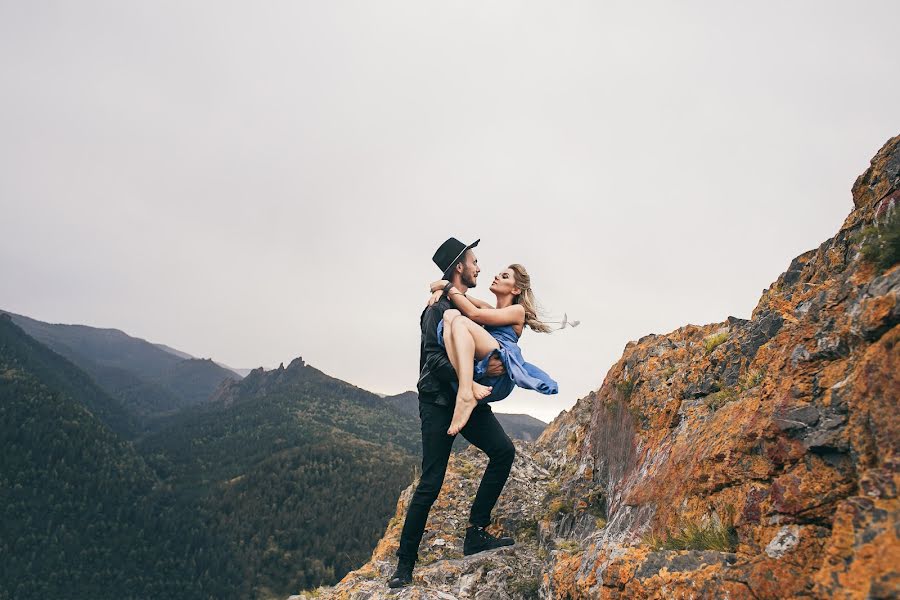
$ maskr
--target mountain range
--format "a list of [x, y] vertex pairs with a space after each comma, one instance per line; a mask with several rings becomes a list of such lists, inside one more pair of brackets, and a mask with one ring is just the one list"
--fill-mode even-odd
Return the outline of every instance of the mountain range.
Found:
[[[208, 359], [198, 359], [165, 345], [149, 343], [118, 330], [44, 323], [19, 314], [0, 313], [0, 396], [3, 414], [3, 504], [13, 524], [4, 528], [4, 554], [18, 557], [3, 568], [0, 598], [67, 597], [275, 598], [337, 580], [365, 560], [390, 518], [398, 494], [413, 478], [421, 452], [416, 394], [410, 393], [385, 398], [334, 378], [297, 359], [274, 370], [252, 369], [243, 378]], [[500, 416], [520, 435], [534, 439], [546, 425], [525, 415]]]
[[88, 374], [124, 406], [143, 422], [206, 401], [224, 379], [239, 379], [241, 375], [220, 366], [209, 359], [197, 359], [163, 345], [157, 345], [129, 335], [119, 330], [76, 325], [45, 323], [25, 316], [7, 312], [15, 323], [32, 337], [71, 361]]

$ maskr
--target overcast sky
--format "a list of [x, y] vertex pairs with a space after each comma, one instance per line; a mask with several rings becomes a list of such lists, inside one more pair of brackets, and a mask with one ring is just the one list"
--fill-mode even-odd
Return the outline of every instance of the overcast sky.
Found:
[[899, 2], [328, 2], [56, 2], [0, 0], [0, 308], [45, 321], [108, 327], [236, 367], [274, 367], [297, 356], [335, 377], [383, 394], [413, 389], [417, 378], [420, 315], [427, 282], [440, 275], [430, 258], [443, 239], [482, 240], [476, 252], [484, 272], [474, 293], [488, 300], [490, 275], [516, 261], [529, 268], [537, 297], [551, 314], [581, 319], [582, 326], [547, 335], [526, 332], [521, 342], [525, 356], [559, 380], [557, 397], [519, 390], [494, 410], [527, 413], [548, 421], [599, 385], [630, 339], [750, 314], [761, 294], [796, 256], [832, 236], [852, 207], [850, 186], [885, 140], [900, 132], [900, 54], [896, 45]]

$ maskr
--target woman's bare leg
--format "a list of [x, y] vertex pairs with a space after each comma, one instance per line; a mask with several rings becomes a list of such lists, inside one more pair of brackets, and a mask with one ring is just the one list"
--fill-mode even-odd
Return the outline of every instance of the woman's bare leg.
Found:
[[456, 354], [454, 348], [453, 350], [454, 344], [452, 337], [452, 322], [461, 315], [460, 311], [456, 309], [446, 309], [443, 315], [443, 339], [446, 352], [455, 371], [458, 373], [459, 369], [456, 360]]
[[[474, 359], [480, 360], [488, 356], [500, 347], [499, 342], [485, 330], [485, 328], [477, 324], [462, 315], [459, 322], [467, 327], [475, 342], [475, 352]], [[490, 395], [492, 388], [473, 381], [473, 393], [477, 401]]]
[[[476, 401], [489, 396], [492, 388], [473, 381], [474, 359], [482, 359], [500, 347], [499, 343], [483, 328], [464, 316], [456, 316], [451, 327], [451, 343], [458, 363], [466, 363], [457, 372], [460, 388], [467, 391], [470, 385]], [[470, 335], [474, 344], [474, 353], [470, 354]], [[462, 339], [462, 347], [459, 346]]]
[[459, 325], [464, 325], [470, 332], [475, 342], [475, 359], [483, 359], [495, 350], [500, 348], [499, 342], [481, 326], [466, 317], [461, 316]]
[[[480, 326], [462, 315], [458, 309], [447, 309], [443, 315], [443, 335], [444, 345], [449, 358], [458, 375], [459, 373], [458, 359], [452, 332], [452, 324], [455, 319], [460, 318], [472, 333], [475, 340], [475, 354], [472, 360], [476, 358], [481, 359], [499, 346], [495, 339]], [[492, 388], [472, 381], [472, 390], [476, 400], [480, 400], [490, 395]]]
[[[449, 309], [445, 311], [443, 318], [444, 325], [443, 332], [444, 346], [454, 370], [459, 374], [458, 357], [452, 333], [452, 323], [454, 319], [461, 318], [465, 320], [470, 329], [474, 327], [485, 331], [481, 327], [465, 317], [461, 317], [461, 313], [455, 309]], [[471, 385], [473, 394], [476, 400], [480, 400], [490, 395], [492, 388], [473, 381]], [[476, 356], [477, 356], [480, 344], [476, 343]]]
[[475, 357], [483, 358], [499, 347], [499, 343], [481, 327], [464, 317], [459, 316], [454, 318], [451, 327], [452, 348], [455, 355], [455, 360], [458, 365], [457, 372], [459, 386], [454, 413], [448, 434], [455, 435], [464, 427], [476, 405], [478, 400], [483, 398], [490, 394], [491, 388], [484, 386], [473, 381]]

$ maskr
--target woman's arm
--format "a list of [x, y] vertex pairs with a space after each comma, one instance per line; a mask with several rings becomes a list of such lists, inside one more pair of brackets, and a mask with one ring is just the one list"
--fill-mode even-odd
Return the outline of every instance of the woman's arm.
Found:
[[505, 325], [515, 325], [524, 323], [525, 315], [524, 307], [516, 304], [499, 309], [493, 308], [480, 308], [454, 287], [450, 287], [449, 296], [451, 301], [461, 313], [475, 322], [484, 325], [500, 326]]
[[430, 284], [430, 291], [433, 293], [439, 290], [443, 290], [443, 288], [450, 282], [447, 280], [442, 280], [444, 279], [435, 281]]
[[493, 305], [488, 302], [472, 297], [465, 295], [466, 300], [467, 299], [478, 308], [487, 309], [496, 309]]
[[[472, 297], [466, 296], [467, 299], [478, 308], [489, 309], [496, 308], [488, 302]], [[433, 295], [438, 291], [444, 289], [449, 282], [448, 280], [442, 280], [444, 279], [435, 281], [430, 284], [430, 290]]]

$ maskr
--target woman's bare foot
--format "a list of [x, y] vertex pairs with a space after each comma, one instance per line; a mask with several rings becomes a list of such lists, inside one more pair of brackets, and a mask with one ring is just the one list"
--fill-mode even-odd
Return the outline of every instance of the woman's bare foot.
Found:
[[450, 427], [447, 432], [450, 435], [456, 435], [466, 424], [472, 412], [477, 405], [477, 401], [473, 395], [459, 392], [457, 396], [454, 412]]
[[473, 394], [476, 401], [483, 399], [490, 395], [492, 391], [492, 387], [473, 382]]

